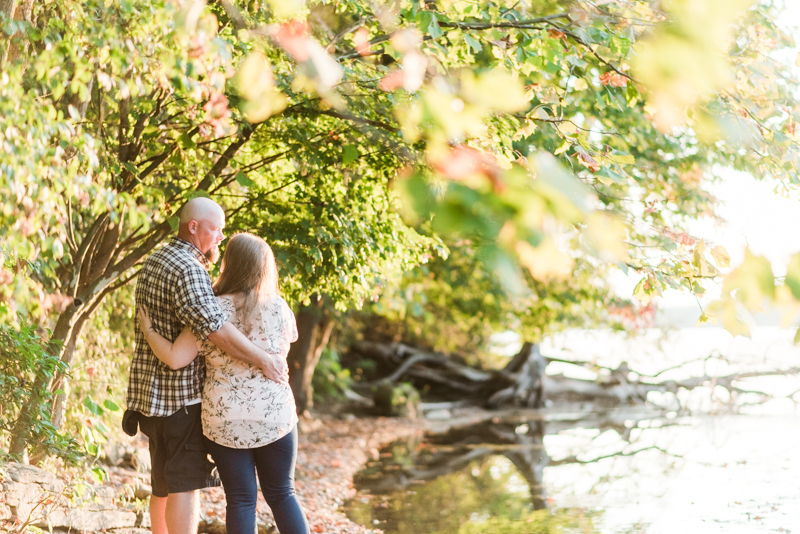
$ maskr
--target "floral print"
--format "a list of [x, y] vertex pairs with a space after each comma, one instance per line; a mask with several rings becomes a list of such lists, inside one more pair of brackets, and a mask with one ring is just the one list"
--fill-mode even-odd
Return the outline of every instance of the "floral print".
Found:
[[[267, 379], [260, 369], [228, 356], [211, 343], [198, 341], [200, 354], [205, 357], [206, 373], [202, 401], [202, 422], [204, 434], [214, 442], [227, 447], [241, 449], [260, 447], [275, 441], [288, 434], [298, 421], [294, 398], [290, 387]], [[297, 340], [298, 335], [294, 315], [284, 300], [277, 295], [270, 298], [261, 310], [256, 310], [250, 322], [252, 329], [248, 337], [256, 345], [271, 354], [279, 354], [285, 358], [288, 354], [290, 344]], [[243, 318], [237, 315], [232, 295], [216, 297], [225, 313], [229, 315], [234, 326], [243, 331]]]

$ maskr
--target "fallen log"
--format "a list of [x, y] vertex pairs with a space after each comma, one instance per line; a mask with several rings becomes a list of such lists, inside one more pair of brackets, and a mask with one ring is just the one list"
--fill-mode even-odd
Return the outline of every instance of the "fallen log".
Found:
[[[722, 376], [705, 375], [678, 380], [658, 380], [658, 376], [648, 376], [631, 370], [625, 361], [616, 368], [604, 368], [588, 362], [572, 361], [546, 357], [541, 354], [537, 344], [526, 343], [502, 370], [487, 370], [469, 366], [446, 354], [426, 351], [400, 343], [385, 343], [364, 340], [350, 348], [356, 357], [372, 359], [383, 376], [379, 381], [395, 384], [408, 381], [426, 394], [426, 404], [445, 406], [449, 403], [468, 404], [494, 409], [506, 407], [541, 408], [545, 402], [591, 402], [603, 405], [640, 405], [646, 403], [650, 392], [677, 394], [681, 390], [720, 386], [726, 389], [733, 395], [755, 393], [766, 399], [771, 398], [766, 393], [744, 389], [736, 382], [749, 378], [800, 373], [800, 368], [738, 373]], [[546, 367], [552, 360], [589, 369], [597, 373], [597, 379], [589, 380], [545, 373]], [[353, 389], [366, 397], [378, 381], [354, 384]]]

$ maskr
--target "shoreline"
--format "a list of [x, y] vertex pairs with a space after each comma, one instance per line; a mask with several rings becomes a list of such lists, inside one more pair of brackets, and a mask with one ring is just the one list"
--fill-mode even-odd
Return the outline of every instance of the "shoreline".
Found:
[[[320, 413], [299, 422], [300, 437], [296, 471], [296, 490], [307, 517], [311, 533], [344, 534], [383, 534], [381, 529], [357, 524], [347, 518], [342, 508], [345, 502], [355, 496], [354, 477], [369, 461], [378, 459], [382, 447], [396, 440], [412, 436], [421, 437], [427, 433], [440, 434], [452, 428], [471, 424], [500, 414], [472, 407], [453, 410], [444, 417], [433, 419], [420, 418], [413, 420], [403, 418], [340, 416]], [[60, 502], [62, 497], [52, 497], [49, 486], [26, 496], [35, 510], [37, 502], [47, 499], [45, 504], [81, 516], [89, 514], [95, 518], [87, 522], [83, 517], [84, 528], [73, 524], [71, 532], [115, 534], [146, 534], [150, 532], [150, 519], [147, 510], [150, 491], [149, 457], [146, 438], [140, 435], [109, 444], [105, 457], [113, 462], [105, 467], [108, 477], [101, 485], [93, 481], [86, 469], [79, 474], [57, 470], [58, 474], [30, 467], [40, 477], [61, 481], [62, 486], [80, 483], [91, 489], [90, 494], [79, 498], [79, 505], [74, 502], [53, 503], [48, 496]], [[218, 487], [200, 490], [200, 534], [225, 534], [225, 501], [223, 488]], [[257, 503], [258, 534], [277, 534], [270, 509], [259, 492]], [[0, 509], [0, 524], [13, 519], [14, 511]], [[14, 485], [14, 481], [6, 481], [0, 471], [0, 502], [5, 502], [3, 482]], [[108, 514], [125, 515], [125, 520], [110, 520]], [[102, 495], [103, 506], [98, 507], [97, 496]], [[40, 517], [32, 523], [45, 526]], [[52, 532], [65, 532], [59, 525]]]
[[[413, 420], [382, 417], [366, 417], [339, 419], [330, 416], [317, 414], [315, 420], [301, 421], [299, 447], [296, 472], [296, 490], [307, 516], [311, 533], [342, 534], [379, 534], [383, 531], [356, 524], [348, 519], [341, 508], [345, 501], [355, 496], [356, 491], [353, 484], [354, 475], [371, 459], [377, 459], [381, 446], [407, 436], [423, 434], [430, 429], [430, 422], [424, 419]], [[225, 514], [224, 492], [221, 487], [201, 490], [201, 522], [208, 524], [224, 524]], [[260, 493], [257, 508], [259, 532], [276, 532], [270, 510]], [[217, 529], [201, 529], [200, 532], [209, 532]]]

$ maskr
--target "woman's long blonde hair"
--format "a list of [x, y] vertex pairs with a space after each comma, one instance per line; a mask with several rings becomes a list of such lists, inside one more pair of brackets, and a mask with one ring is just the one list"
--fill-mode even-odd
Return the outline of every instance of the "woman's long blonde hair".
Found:
[[269, 245], [261, 238], [249, 233], [238, 233], [231, 237], [225, 249], [221, 267], [221, 273], [214, 286], [215, 295], [232, 295], [239, 294], [243, 296], [236, 306], [237, 315], [241, 318], [245, 335], [249, 334], [252, 328], [251, 319], [256, 309], [260, 309], [270, 297], [278, 294], [278, 274], [274, 255]]

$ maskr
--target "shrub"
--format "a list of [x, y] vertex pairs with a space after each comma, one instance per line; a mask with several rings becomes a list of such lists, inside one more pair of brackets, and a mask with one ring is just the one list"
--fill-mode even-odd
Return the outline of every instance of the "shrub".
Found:
[[56, 428], [51, 422], [50, 411], [54, 394], [44, 386], [59, 371], [66, 371], [66, 365], [57, 357], [48, 352], [44, 341], [38, 334], [35, 326], [22, 321], [18, 329], [6, 324], [0, 325], [0, 441], [8, 446], [21, 406], [29, 404], [35, 405], [29, 423], [31, 430], [31, 452], [39, 456], [57, 455], [71, 462], [77, 462], [82, 456], [79, 445], [72, 437]]

